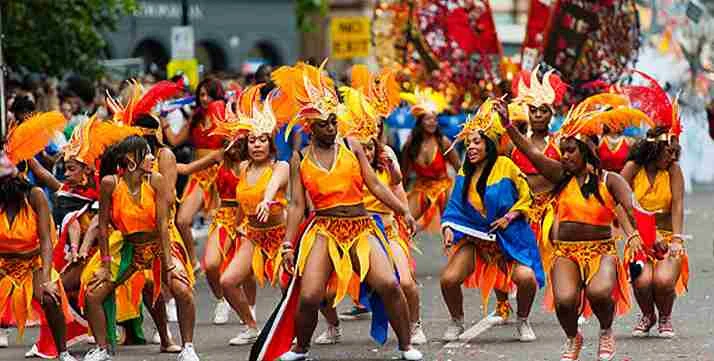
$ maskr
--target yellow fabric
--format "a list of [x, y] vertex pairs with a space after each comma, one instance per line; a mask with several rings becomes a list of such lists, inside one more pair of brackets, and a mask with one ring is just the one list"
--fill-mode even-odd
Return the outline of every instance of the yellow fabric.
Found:
[[38, 229], [38, 216], [27, 200], [25, 200], [22, 207], [17, 212], [11, 224], [8, 218], [7, 213], [3, 211], [0, 215], [0, 254], [7, 253], [26, 253], [35, 251], [39, 249], [40, 243]]
[[285, 237], [286, 229], [285, 225], [282, 224], [277, 226], [265, 228], [256, 228], [246, 224], [246, 238], [253, 242], [254, 246], [252, 261], [252, 267], [255, 279], [262, 288], [264, 286], [266, 277], [271, 285], [274, 285], [279, 273], [279, 266], [282, 259], [280, 256], [279, 248]]
[[[368, 216], [347, 218], [316, 216], [301, 237], [299, 254], [297, 262], [298, 275], [302, 275], [315, 239], [319, 236], [326, 238], [329, 256], [334, 268], [334, 276], [336, 284], [336, 295], [333, 306], [337, 306], [348, 293], [355, 302], [359, 302], [359, 283], [364, 280], [369, 269], [369, 255], [371, 250], [370, 237], [373, 236], [385, 246], [389, 259], [393, 261], [393, 256], [387, 241], [372, 218]], [[358, 276], [354, 271], [350, 253], [354, 247], [359, 264], [360, 272]]]
[[[363, 190], [364, 189], [363, 203], [367, 211], [376, 213], [385, 214], [392, 213], [392, 210], [382, 202], [375, 197], [368, 188], [365, 183]], [[380, 170], [375, 173], [381, 183], [388, 187], [391, 186], [392, 179], [389, 171], [385, 170]]]
[[636, 198], [639, 203], [645, 210], [653, 212], [663, 212], [667, 213], [671, 212], [672, 195], [670, 181], [670, 173], [666, 170], [658, 170], [654, 181], [651, 185], [644, 167], [638, 171], [633, 180], [633, 190]]
[[33, 297], [33, 272], [41, 267], [42, 262], [40, 256], [38, 255], [28, 259], [8, 258], [0, 257], [0, 311], [5, 309], [6, 305], [11, 306], [18, 330], [18, 339], [24, 335], [25, 324], [33, 311], [31, 305]]
[[[518, 193], [518, 201], [511, 207], [510, 212], [519, 211], [525, 215], [529, 214], [533, 200], [527, 180], [525, 176], [512, 160], [503, 156], [499, 156], [496, 161], [487, 180], [487, 187], [502, 181], [504, 179], [508, 179], [512, 181]], [[473, 177], [469, 186], [468, 199], [472, 206], [484, 216], [486, 212], [480, 196], [476, 190], [476, 185], [478, 181], [478, 177]]]
[[[236, 198], [242, 210], [245, 215], [255, 215], [257, 206], [262, 202], [267, 187], [273, 175], [273, 170], [272, 166], [268, 166], [259, 177], [254, 184], [248, 184], [247, 165], [241, 171], [236, 188]], [[288, 204], [283, 190], [279, 190], [274, 199], [277, 204], [270, 206], [270, 215], [282, 214], [284, 207]]]

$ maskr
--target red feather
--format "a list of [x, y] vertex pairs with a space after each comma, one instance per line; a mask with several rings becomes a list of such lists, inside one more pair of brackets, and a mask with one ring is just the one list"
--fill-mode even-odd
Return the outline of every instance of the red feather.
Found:
[[160, 81], [151, 87], [141, 98], [137, 103], [134, 108], [131, 115], [132, 123], [136, 116], [143, 114], [150, 113], [154, 106], [161, 101], [173, 97], [182, 91], [182, 86], [181, 84], [168, 81]]
[[216, 120], [220, 120], [218, 121], [224, 120], [225, 116], [226, 108], [226, 103], [222, 100], [216, 100], [209, 103], [206, 113], [209, 119]]

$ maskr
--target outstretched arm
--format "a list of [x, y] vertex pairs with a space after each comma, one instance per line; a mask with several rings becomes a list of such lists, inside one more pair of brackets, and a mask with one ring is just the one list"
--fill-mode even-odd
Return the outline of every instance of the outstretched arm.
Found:
[[176, 169], [179, 175], [189, 175], [196, 172], [206, 169], [214, 165], [220, 163], [223, 159], [225, 150], [221, 149], [210, 152], [203, 157], [199, 159], [195, 160], [190, 163], [186, 164], [182, 163], [176, 163]]
[[506, 130], [508, 135], [515, 146], [517, 148], [526, 155], [526, 156], [544, 177], [546, 177], [551, 183], [558, 184], [564, 177], [564, 172], [560, 162], [549, 158], [516, 129], [510, 121], [504, 102], [497, 102], [494, 107], [498, 113], [502, 123]]
[[264, 193], [262, 202], [257, 206], [256, 213], [259, 221], [266, 222], [270, 214], [270, 206], [280, 189], [287, 187], [290, 174], [290, 164], [279, 160], [273, 167], [273, 173]]

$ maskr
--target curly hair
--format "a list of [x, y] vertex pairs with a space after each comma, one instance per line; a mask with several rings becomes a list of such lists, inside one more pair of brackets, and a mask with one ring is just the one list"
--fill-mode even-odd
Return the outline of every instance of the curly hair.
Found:
[[659, 136], [668, 132], [668, 128], [659, 126], [661, 127], [652, 128], [648, 130], [646, 137], [637, 141], [630, 150], [626, 161], [633, 161], [640, 166], [644, 166], [656, 162], [661, 155], [667, 148], [670, 144], [666, 141], [652, 141], [647, 139], [655, 139]]

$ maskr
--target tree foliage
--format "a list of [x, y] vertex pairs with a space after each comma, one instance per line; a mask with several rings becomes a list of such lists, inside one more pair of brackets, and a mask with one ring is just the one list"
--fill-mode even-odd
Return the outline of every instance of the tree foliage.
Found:
[[1, 0], [0, 7], [2, 14], [2, 32], [4, 36], [2, 44], [5, 63], [14, 69], [25, 68], [29, 71], [44, 73], [51, 75], [61, 75], [69, 71], [74, 71], [87, 76], [96, 76], [101, 72], [97, 61], [105, 55], [106, 43], [101, 33], [115, 30], [121, 16], [132, 13], [138, 7], [135, 0]]

